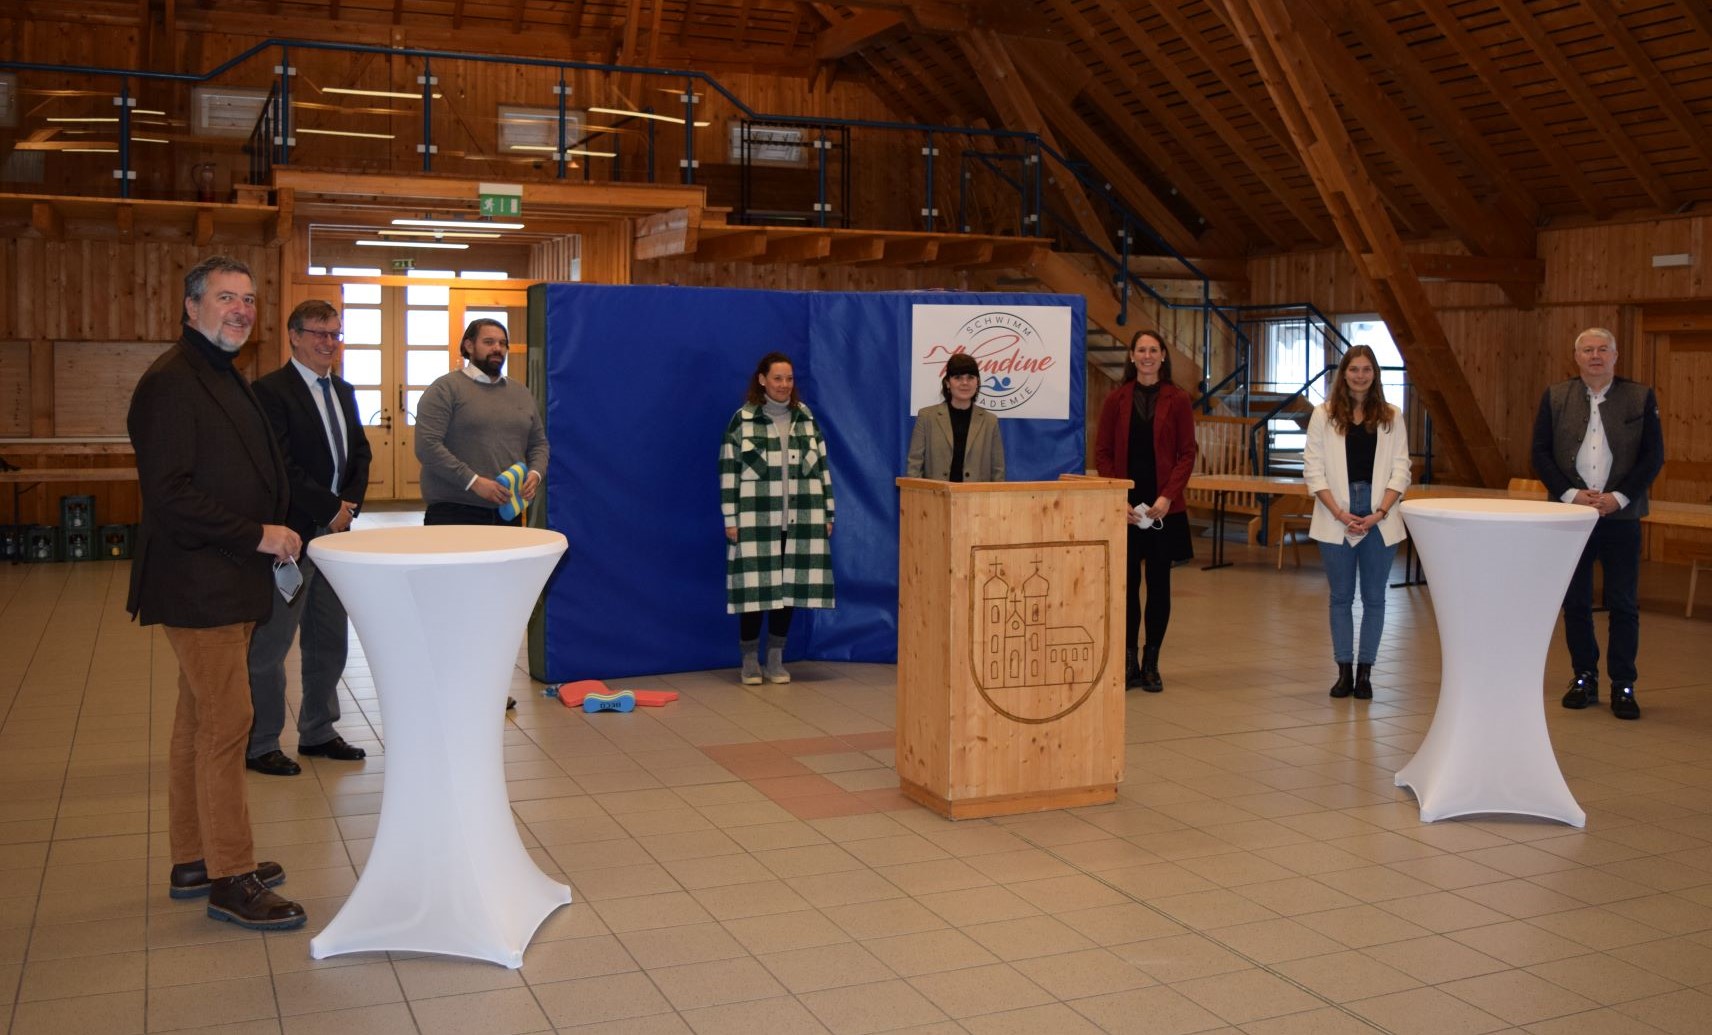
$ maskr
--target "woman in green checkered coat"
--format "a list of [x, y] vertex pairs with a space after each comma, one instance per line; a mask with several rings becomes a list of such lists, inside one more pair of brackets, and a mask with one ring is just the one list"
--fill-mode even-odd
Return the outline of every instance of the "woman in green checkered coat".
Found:
[[[728, 613], [739, 614], [743, 684], [790, 682], [781, 657], [795, 607], [828, 608], [835, 605], [829, 543], [833, 525], [834, 501], [825, 444], [813, 416], [796, 394], [793, 366], [785, 354], [776, 351], [762, 357], [749, 384], [746, 403], [733, 416], [726, 429], [720, 454], [721, 497], [727, 541]], [[762, 616], [767, 614], [768, 650], [764, 669], [758, 659]]]

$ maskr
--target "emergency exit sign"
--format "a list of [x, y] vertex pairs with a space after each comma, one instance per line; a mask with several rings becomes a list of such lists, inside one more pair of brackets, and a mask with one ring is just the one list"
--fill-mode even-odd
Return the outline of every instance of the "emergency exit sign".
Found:
[[480, 214], [484, 217], [515, 217], [521, 215], [521, 203], [523, 191], [521, 185], [490, 183], [480, 183], [478, 189]]

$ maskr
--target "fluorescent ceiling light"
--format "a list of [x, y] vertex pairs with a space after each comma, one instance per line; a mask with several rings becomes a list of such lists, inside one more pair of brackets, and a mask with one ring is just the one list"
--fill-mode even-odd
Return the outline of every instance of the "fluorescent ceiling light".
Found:
[[167, 138], [157, 138], [137, 136], [133, 136], [129, 139], [133, 142], [140, 142], [166, 144], [170, 142]]
[[62, 153], [81, 153], [104, 154], [118, 154], [118, 148], [98, 148], [78, 147], [76, 148], [66, 148], [62, 149]]
[[163, 116], [166, 114], [163, 110], [139, 109], [132, 109], [132, 115], [148, 115]]
[[354, 243], [360, 246], [456, 250], [467, 250], [470, 245], [463, 243], [421, 241], [358, 240]]
[[613, 158], [618, 157], [617, 152], [600, 151], [576, 148], [568, 148], [565, 153], [568, 154], [581, 155], [590, 157]]
[[477, 230], [523, 230], [526, 224], [467, 220], [435, 219], [415, 219], [395, 218], [390, 222], [395, 226], [426, 227], [436, 227], [452, 229]]
[[383, 236], [418, 237], [430, 238], [497, 239], [503, 236], [499, 233], [486, 233], [430, 230], [412, 230], [378, 229], [377, 233]]
[[299, 134], [390, 140], [395, 139], [395, 135], [388, 133], [376, 133], [304, 128], [299, 127], [294, 131]]
[[112, 117], [48, 117], [44, 121], [51, 123], [117, 123], [120, 119], [115, 116]]
[[[329, 87], [318, 87], [320, 92], [329, 94], [410, 99], [419, 99], [422, 94], [408, 92]], [[437, 92], [431, 94], [432, 99], [439, 99], [444, 95]]]
[[512, 144], [507, 149], [514, 151], [524, 151], [554, 153], [558, 148], [548, 145]]
[[[632, 117], [658, 121], [681, 125], [685, 123], [685, 119], [666, 115], [630, 110], [599, 107], [588, 107], [587, 112]], [[707, 127], [711, 123], [698, 121], [693, 124], [697, 127]]]

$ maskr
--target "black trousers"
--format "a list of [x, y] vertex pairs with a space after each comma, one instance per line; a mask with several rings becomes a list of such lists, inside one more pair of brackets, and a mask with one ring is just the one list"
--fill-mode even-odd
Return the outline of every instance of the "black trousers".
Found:
[[510, 521], [500, 520], [497, 508], [445, 502], [427, 504], [423, 525], [506, 525], [521, 528], [522, 514], [517, 515]]
[[1125, 594], [1125, 649], [1137, 648], [1137, 635], [1143, 624], [1143, 606], [1140, 599], [1144, 566], [1146, 594], [1144, 646], [1157, 648], [1162, 645], [1171, 614], [1171, 574], [1172, 562], [1164, 545], [1164, 530], [1142, 530], [1130, 525], [1127, 535]]
[[1565, 637], [1575, 672], [1597, 672], [1600, 655], [1592, 612], [1592, 568], [1596, 561], [1603, 570], [1603, 603], [1610, 617], [1606, 670], [1612, 684], [1632, 684], [1637, 677], [1636, 658], [1638, 651], [1638, 574], [1641, 546], [1640, 521], [1603, 518], [1596, 523], [1569, 584], [1564, 603]]

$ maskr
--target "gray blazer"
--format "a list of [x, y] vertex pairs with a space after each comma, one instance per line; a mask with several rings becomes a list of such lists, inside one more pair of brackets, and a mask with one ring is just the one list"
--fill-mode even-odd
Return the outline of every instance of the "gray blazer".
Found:
[[[917, 415], [910, 440], [906, 476], [936, 480], [949, 480], [953, 449], [953, 436], [948, 402], [923, 408]], [[1005, 462], [998, 418], [976, 404], [972, 413], [965, 450], [963, 473], [965, 481], [1005, 481]]]

